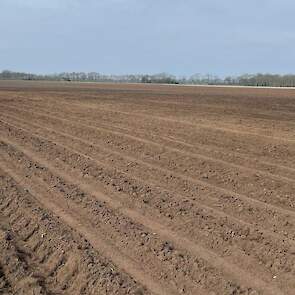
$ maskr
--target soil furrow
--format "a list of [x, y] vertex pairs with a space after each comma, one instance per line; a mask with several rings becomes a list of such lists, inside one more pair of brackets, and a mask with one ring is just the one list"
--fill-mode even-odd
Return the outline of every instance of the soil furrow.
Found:
[[176, 87], [165, 85], [110, 84], [55, 82], [0, 81], [0, 294], [90, 294], [201, 294], [257, 295], [270, 294], [293, 295], [295, 287], [295, 205], [294, 201], [295, 181], [295, 92], [287, 89], [224, 88], [216, 87]]
[[[18, 233], [20, 228], [25, 228], [25, 223], [11, 223], [7, 210], [1, 211], [1, 215], [10, 225], [5, 227], [5, 243], [10, 245], [5, 248], [12, 252], [4, 258], [12, 279], [14, 289], [19, 290], [24, 289], [24, 292], [13, 294], [30, 294], [29, 289], [34, 287], [34, 294], [44, 294], [45, 288], [51, 294], [79, 294], [84, 293], [97, 295], [98, 288], [103, 295], [111, 292], [115, 294], [149, 294], [146, 289], [125, 274], [118, 271], [117, 267], [104, 258], [95, 253], [88, 242], [54, 217], [38, 200], [44, 201], [44, 196], [37, 191], [35, 196], [29, 193], [33, 188], [26, 186], [22, 187], [28, 178], [18, 170], [17, 175], [11, 168], [11, 163], [1, 161], [0, 179], [1, 183], [1, 202], [8, 198], [13, 200], [10, 206], [19, 214], [30, 216], [32, 222], [39, 225], [38, 229], [29, 240], [24, 241]], [[54, 205], [51, 199], [47, 199], [49, 207]], [[37, 249], [34, 245], [36, 240], [41, 244]], [[16, 177], [16, 182], [9, 175]]]
[[[118, 251], [118, 249], [114, 249], [112, 245], [105, 242], [98, 232], [94, 230], [93, 224], [88, 220], [79, 214], [79, 209], [71, 204], [71, 207], [64, 202], [57, 202], [52, 199], [56, 199], [56, 195], [52, 195], [50, 192], [50, 188], [47, 188], [39, 182], [29, 180], [26, 176], [21, 174], [20, 172], [16, 173], [12, 168], [8, 167], [7, 162], [2, 160], [0, 163], [1, 168], [5, 173], [11, 177], [30, 194], [47, 210], [48, 210], [57, 216], [66, 224], [73, 228], [89, 241], [92, 246], [105, 256], [112, 260], [117, 265], [122, 269], [133, 275], [139, 281], [148, 287], [149, 290], [156, 294], [174, 294], [173, 290], [167, 290], [167, 292], [162, 288], [153, 280], [148, 278], [147, 274], [143, 274], [141, 267], [132, 262], [132, 260]], [[59, 272], [60, 266], [64, 264], [64, 260], [63, 256], [60, 256], [55, 262], [49, 276], [56, 276]]]
[[[112, 118], [107, 119], [107, 123], [102, 124], [98, 120], [99, 126], [92, 124], [97, 121], [97, 117], [90, 121], [85, 119], [84, 117], [79, 119], [79, 114], [75, 113], [75, 117], [69, 117], [68, 113], [73, 113], [68, 111], [66, 116], [63, 114], [61, 119], [59, 112], [50, 113], [47, 108], [45, 114], [43, 108], [41, 114], [39, 108], [38, 111], [34, 111], [33, 115], [50, 116], [54, 120], [60, 120], [64, 122], [66, 118], [70, 118], [70, 123], [78, 122], [85, 127], [91, 128], [91, 126], [99, 128], [105, 132], [115, 132], [114, 134], [124, 135], [134, 140], [153, 145], [161, 146], [174, 151], [179, 152], [185, 155], [207, 159], [216, 160], [216, 156], [212, 157], [204, 156], [204, 145], [207, 153], [209, 147], [209, 150], [212, 154], [212, 147], [204, 142], [201, 144], [190, 143], [191, 148], [187, 151], [183, 149], [184, 145], [182, 140], [181, 143], [181, 148], [179, 148], [179, 141], [177, 141], [178, 145], [174, 147], [171, 146], [171, 141], [175, 143], [175, 139], [174, 141], [166, 137], [163, 141], [163, 136], [160, 136], [161, 143], [157, 142], [159, 137], [154, 138], [154, 133], [158, 131], [154, 128], [153, 131], [152, 140], [148, 140], [149, 134], [146, 134], [145, 138], [133, 128], [118, 128], [113, 124], [110, 126], [109, 122]], [[245, 167], [247, 170], [247, 165], [252, 164], [248, 169], [261, 170], [267, 173], [275, 175], [281, 173], [283, 178], [285, 174], [286, 179], [290, 178], [294, 178], [295, 169], [285, 165], [291, 163], [279, 163], [267, 162], [267, 159], [263, 160], [259, 159], [259, 161], [251, 159], [242, 160], [242, 165], [233, 164], [236, 158], [240, 159], [246, 155], [239, 153], [236, 155], [236, 150], [240, 150], [242, 146], [238, 145], [236, 149], [226, 150], [225, 152], [223, 148], [215, 145], [213, 149], [213, 153], [218, 152], [217, 157], [221, 160], [217, 160], [237, 167]], [[263, 150], [267, 153], [270, 151], [275, 151], [272, 146], [265, 144]], [[25, 105], [22, 110], [10, 105], [9, 108], [14, 108], [18, 111], [23, 111], [27, 110], [31, 113], [33, 109], [28, 109]], [[198, 152], [194, 151], [197, 146], [199, 147]], [[261, 168], [255, 168], [258, 164]], [[140, 122], [136, 122], [137, 127]], [[171, 130], [167, 129], [168, 134]], [[203, 154], [200, 153], [200, 147]], [[229, 154], [224, 155], [226, 151]], [[231, 160], [227, 160], [229, 156]], [[145, 130], [146, 126], [142, 128]], [[186, 142], [186, 149], [188, 145]], [[272, 156], [272, 160], [275, 160]], [[122, 125], [121, 120], [120, 123]]]
[[[173, 174], [181, 178], [185, 178], [199, 186], [200, 185], [209, 188], [213, 190], [217, 190], [223, 194], [234, 194], [238, 197], [244, 199], [249, 199], [259, 205], [261, 201], [269, 206], [269, 203], [275, 206], [288, 210], [293, 209], [294, 205], [292, 196], [288, 190], [286, 191], [282, 185], [277, 185], [272, 181], [265, 182], [267, 181], [259, 175], [252, 175], [252, 179], [248, 179], [247, 186], [240, 187], [238, 178], [236, 181], [233, 177], [235, 177], [236, 173], [229, 174], [224, 172], [218, 174], [216, 169], [212, 169], [208, 167], [204, 167], [204, 165], [201, 161], [200, 165], [204, 168], [207, 168], [208, 172], [203, 174], [199, 173], [198, 179], [191, 176], [183, 176], [183, 168], [181, 163], [180, 167], [180, 171], [174, 172]], [[145, 158], [146, 159], [153, 162], [157, 165], [160, 159], [169, 161], [165, 165], [171, 165], [169, 158], [162, 155], [161, 148], [154, 156], [150, 156], [149, 152]], [[128, 145], [125, 141], [123, 149], [122, 147], [122, 143], [116, 143], [114, 147], [119, 146], [119, 150], [125, 149]], [[143, 147], [141, 146], [139, 151], [134, 150], [130, 150], [131, 153], [137, 152], [141, 156]], [[95, 133], [96, 130], [100, 130], [100, 128], [91, 128], [94, 129], [93, 137], [98, 136]], [[112, 143], [115, 139], [107, 138], [107, 143]], [[174, 164], [175, 160], [172, 163], [171, 169], [178, 167]], [[258, 183], [260, 186], [254, 186], [253, 183]], [[214, 181], [214, 176], [220, 178]], [[205, 181], [200, 179], [200, 177], [206, 180]], [[83, 134], [82, 130], [79, 134]], [[120, 133], [116, 135], [120, 136]], [[187, 171], [189, 168], [184, 170]], [[165, 147], [163, 147], [164, 151]]]
[[[181, 154], [187, 157], [194, 159], [199, 159], [220, 164], [229, 167], [243, 171], [249, 172], [253, 174], [257, 174], [280, 181], [282, 181], [290, 183], [294, 183], [295, 179], [295, 169], [290, 168], [282, 166], [276, 167], [272, 164], [268, 163], [262, 163], [267, 166], [262, 170], [258, 168], [248, 167], [240, 164], [236, 164], [216, 157], [208, 156], [202, 154], [184, 150], [184, 148], [180, 149], [173, 146], [167, 146], [165, 141], [160, 143], [154, 140], [148, 140], [137, 136], [137, 141], [154, 146], [158, 148], [165, 148], [165, 150], [168, 150], [177, 154]], [[273, 169], [280, 170], [288, 170], [284, 172], [290, 176], [279, 175], [279, 173], [270, 172], [268, 171]], [[18, 120], [19, 118], [6, 113], [7, 114], [2, 114], [2, 118], [7, 118]], [[111, 130], [110, 127], [115, 130], [119, 127], [115, 126], [106, 126], [101, 124], [100, 123], [101, 127], [108, 128], [107, 130]], [[123, 128], [127, 135], [130, 133], [135, 133], [132, 130]], [[175, 142], [175, 140], [172, 140], [167, 137], [163, 137], [166, 141]], [[179, 143], [183, 146], [188, 145], [184, 143], [177, 141]], [[41, 113], [37, 114], [41, 116], [45, 115]], [[76, 124], [74, 120], [70, 124]], [[37, 124], [41, 127], [45, 127], [39, 124]], [[194, 147], [192, 144], [188, 146]], [[34, 111], [34, 117], [36, 114]], [[140, 136], [144, 136], [141, 133]], [[124, 133], [121, 134], [124, 135]]]
[[[94, 157], [93, 161], [99, 161], [98, 165], [112, 165], [114, 158], [112, 156], [110, 161], [102, 163], [105, 159], [110, 158], [110, 151], [103, 149], [99, 146], [97, 146], [91, 142], [89, 142], [62, 132], [58, 132], [52, 129], [48, 128], [42, 126], [42, 129], [46, 131], [47, 138], [41, 137], [47, 141], [49, 135], [50, 140], [55, 140], [55, 142], [64, 147], [64, 145], [60, 143], [70, 139], [70, 141], [65, 148], [67, 149], [75, 147], [82, 156], [84, 151], [88, 153], [83, 156], [88, 157]], [[128, 162], [122, 164], [119, 169], [125, 175], [134, 179], [148, 187], [160, 187], [162, 192], [166, 192], [171, 195], [173, 194], [169, 187], [164, 184], [157, 174], [158, 183], [156, 180], [143, 181], [142, 179], [147, 179], [147, 175], [145, 173], [140, 179], [138, 177], [142, 171], [146, 171], [148, 167], [156, 168], [153, 166], [134, 158], [127, 157]], [[248, 223], [249, 216], [247, 216], [243, 219], [243, 215], [242, 210], [238, 210], [237, 218], [231, 215], [225, 214], [219, 209], [217, 209], [213, 206], [208, 206], [205, 202], [197, 202], [197, 206], [208, 212], [214, 212], [215, 216], [223, 218], [227, 218], [233, 222], [241, 223], [243, 225], [252, 228], [252, 224]], [[256, 227], [255, 228], [279, 239], [286, 239], [286, 228], [285, 225], [282, 229], [282, 235], [278, 235], [270, 232], [262, 228]], [[128, 167], [127, 171], [132, 170], [132, 165], [130, 163], [136, 164], [141, 163], [146, 167], [137, 167], [136, 173], [130, 175], [126, 170], [126, 166]], [[191, 197], [185, 195], [183, 191], [179, 190], [178, 195], [182, 200], [188, 201]], [[119, 159], [123, 156], [119, 153], [114, 154], [119, 157], [115, 158], [116, 162], [114, 163], [119, 163], [123, 159]], [[33, 124], [35, 133], [41, 127]], [[261, 221], [255, 220], [251, 220], [254, 224], [261, 223]], [[19, 126], [14, 126], [11, 122], [9, 126], [13, 126], [17, 128], [24, 129]], [[286, 221], [285, 215], [282, 219], [284, 224]], [[212, 198], [212, 202], [216, 202], [216, 198]], [[211, 195], [206, 196], [207, 202]], [[30, 134], [34, 135], [33, 131], [29, 130]], [[61, 142], [57, 142], [58, 138], [61, 138]], [[99, 152], [99, 160], [97, 158], [97, 152]], [[54, 133], [51, 138], [50, 133]], [[264, 224], [266, 227], [271, 225]], [[274, 232], [279, 231], [276, 228]], [[77, 145], [77, 141], [81, 145]], [[94, 154], [94, 147], [96, 152]], [[40, 137], [40, 134], [36, 135]]]
[[[164, 227], [159, 224], [145, 218], [140, 219], [141, 215], [133, 211], [133, 220], [136, 216], [139, 220], [138, 222], [150, 228], [154, 231], [159, 233], [161, 237], [165, 236], [167, 240], [173, 241], [177, 248], [177, 244], [178, 245], [183, 248], [183, 244], [193, 253], [204, 258], [216, 267], [226, 270], [226, 273], [229, 273], [231, 276], [235, 274], [238, 280], [242, 280], [248, 284], [255, 284], [257, 288], [264, 290], [266, 284], [260, 281], [260, 283], [253, 281], [253, 278], [250, 278], [248, 274], [247, 275], [240, 269], [236, 269], [236, 266], [230, 265], [222, 258], [213, 253], [192, 243], [188, 240], [182, 237], [180, 237], [174, 233], [169, 231], [166, 227]], [[89, 191], [89, 188], [82, 183], [78, 183], [82, 190], [90, 194], [95, 195], [97, 190], [93, 191]], [[57, 171], [55, 168], [51, 167], [49, 163], [46, 163], [46, 168], [48, 165], [55, 175], [60, 175], [61, 171]], [[121, 209], [122, 213], [126, 214], [130, 210], [123, 208], [119, 207], [123, 205], [117, 205], [117, 209], [118, 207]], [[62, 175], [65, 180], [69, 176]], [[108, 199], [108, 203], [110, 203], [112, 199]], [[262, 287], [259, 285], [261, 284], [265, 285]], [[239, 275], [243, 272], [243, 276]], [[73, 182], [75, 180], [68, 180]], [[25, 152], [28, 153], [28, 151]]]
[[[291, 139], [283, 137], [277, 136], [271, 136], [259, 133], [253, 132], [249, 132], [242, 130], [238, 130], [233, 128], [221, 127], [212, 124], [200, 123], [195, 124], [189, 121], [181, 119], [177, 119], [168, 116], [164, 117], [160, 115], [155, 115], [142, 110], [137, 110], [136, 112], [124, 111], [117, 109], [103, 107], [99, 106], [99, 110], [105, 112], [118, 113], [128, 117], [131, 116], [135, 116], [141, 118], [146, 118], [150, 119], [151, 118], [154, 120], [158, 120], [161, 125], [161, 121], [183, 125], [188, 126], [195, 128], [211, 129], [222, 132], [235, 134], [244, 135], [251, 137], [255, 137], [264, 138], [268, 140], [273, 140], [281, 142], [288, 142], [295, 143], [295, 139]], [[80, 103], [75, 103], [71, 102], [71, 104], [63, 102], [64, 105], [69, 106], [75, 105], [81, 107], [85, 107], [85, 105]], [[94, 108], [96, 106], [91, 106]]]
[[[260, 238], [260, 234], [257, 233], [256, 234], [252, 233], [257, 237], [255, 239], [254, 236], [253, 237], [255, 240], [259, 235]], [[84, 189], [83, 187], [84, 192], [86, 189], [87, 188]], [[183, 238], [180, 239], [183, 240]], [[188, 243], [187, 241], [186, 244]], [[258, 236], [256, 235], [258, 234]], [[285, 249], [284, 251], [286, 251]], [[266, 241], [265, 240], [265, 242], [266, 242]], [[272, 255], [273, 255], [273, 254], [272, 253]]]
[[[254, 205], [264, 210], [266, 209], [272, 212], [277, 212], [286, 215], [294, 216], [294, 213], [292, 209], [293, 207], [292, 202], [291, 207], [285, 206], [286, 199], [281, 199], [285, 203], [277, 205], [275, 201], [273, 205], [272, 202], [268, 204], [266, 200], [261, 201], [245, 195], [237, 193], [233, 191], [221, 188], [221, 187], [194, 178], [181, 175], [178, 173], [173, 172], [174, 175], [191, 183], [196, 185], [197, 187], [201, 186], [201, 190], [207, 189], [218, 192], [221, 196], [225, 195], [227, 199], [228, 198], [237, 200], [238, 199]], [[170, 178], [171, 172], [163, 168], [157, 168], [162, 170], [167, 173]], [[21, 130], [25, 130], [23, 128], [17, 127]], [[293, 198], [289, 198], [290, 202]], [[42, 138], [45, 140], [47, 138]], [[147, 164], [151, 166], [148, 162]]]

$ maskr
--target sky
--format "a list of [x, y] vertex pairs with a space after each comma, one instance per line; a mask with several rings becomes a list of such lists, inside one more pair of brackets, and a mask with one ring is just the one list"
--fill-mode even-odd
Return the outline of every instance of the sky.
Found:
[[167, 72], [179, 76], [200, 73], [205, 74], [209, 73], [221, 76], [249, 73], [295, 73], [295, 0], [287, 0], [173, 0], [0, 0], [0, 71], [5, 69], [38, 73], [53, 73], [67, 71], [93, 71], [106, 74], [151, 73]]

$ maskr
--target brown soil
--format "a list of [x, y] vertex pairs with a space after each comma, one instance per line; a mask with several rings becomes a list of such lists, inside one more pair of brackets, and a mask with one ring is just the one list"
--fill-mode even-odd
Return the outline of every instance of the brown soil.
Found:
[[140, 85], [21, 82], [0, 82], [0, 294], [216, 294], [287, 294], [294, 295], [295, 286], [295, 90], [251, 89]]

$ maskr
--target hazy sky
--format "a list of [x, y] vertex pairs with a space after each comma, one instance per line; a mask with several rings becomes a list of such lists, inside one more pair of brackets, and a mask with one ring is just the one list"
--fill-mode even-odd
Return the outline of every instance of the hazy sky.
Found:
[[289, 0], [158, 0], [0, 0], [0, 70], [7, 69], [42, 73], [68, 71], [95, 71], [103, 73], [150, 73], [167, 72], [178, 75], [189, 75], [195, 73], [211, 73], [219, 75], [262, 72], [295, 73], [295, 0]]

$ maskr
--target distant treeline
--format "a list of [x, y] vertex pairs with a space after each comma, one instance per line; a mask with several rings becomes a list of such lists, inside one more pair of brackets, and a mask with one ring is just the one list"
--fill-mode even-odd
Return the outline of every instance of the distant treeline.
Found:
[[136, 83], [152, 83], [175, 84], [189, 84], [212, 85], [228, 85], [251, 86], [261, 86], [284, 87], [295, 87], [295, 75], [257, 74], [248, 74], [237, 76], [229, 76], [225, 78], [220, 78], [217, 76], [196, 74], [189, 77], [178, 77], [165, 73], [150, 75], [106, 75], [94, 72], [87, 73], [81, 72], [68, 72], [44, 75], [9, 71], [10, 70], [5, 70], [0, 73], [0, 80], [16, 79], [17, 80], [37, 80], [60, 81], [100, 82]]

